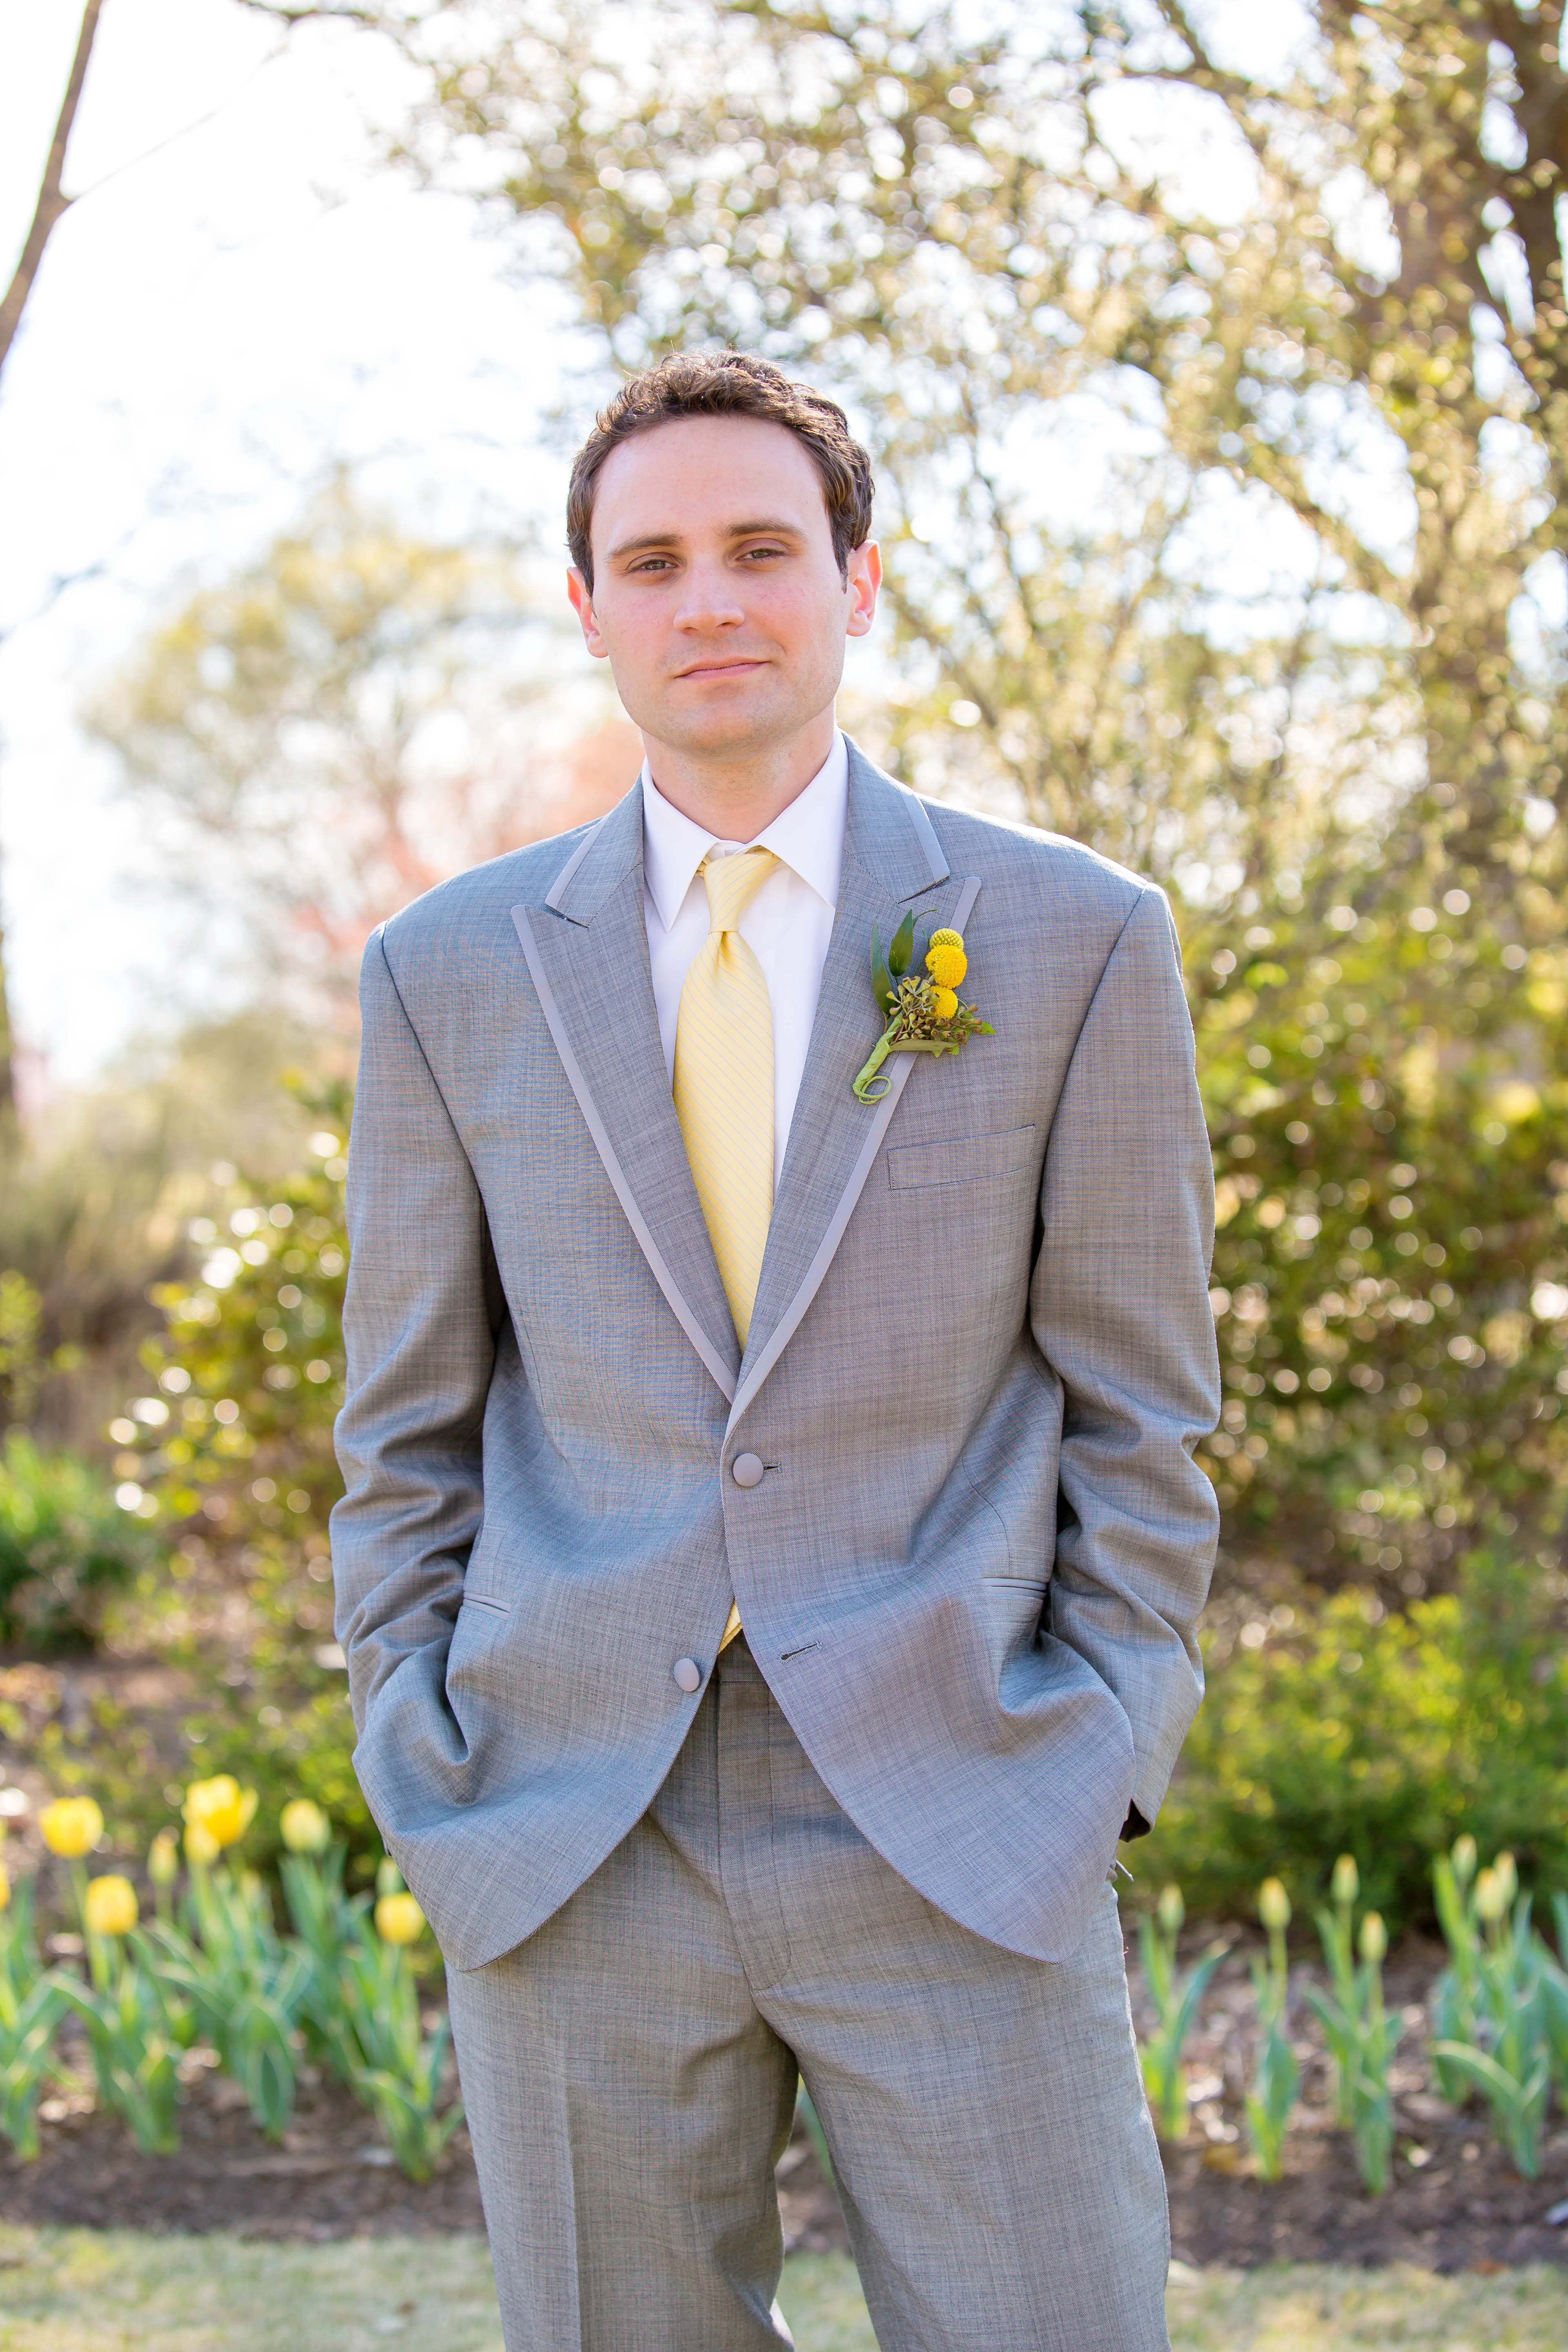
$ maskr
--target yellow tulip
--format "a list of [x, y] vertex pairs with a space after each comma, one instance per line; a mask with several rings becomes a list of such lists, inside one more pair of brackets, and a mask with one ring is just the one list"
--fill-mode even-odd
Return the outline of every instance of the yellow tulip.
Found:
[[283, 1843], [293, 1853], [317, 1854], [325, 1851], [331, 1841], [332, 1826], [324, 1811], [310, 1800], [296, 1799], [284, 1805], [279, 1821]]
[[220, 1850], [233, 1844], [245, 1832], [255, 1812], [258, 1801], [255, 1790], [242, 1791], [231, 1775], [222, 1774], [194, 1783], [187, 1789], [183, 1810], [187, 1824], [201, 1826]]
[[1348, 1908], [1353, 1906], [1359, 1892], [1359, 1871], [1354, 1856], [1342, 1853], [1334, 1864], [1331, 1883], [1332, 1901], [1340, 1907]]
[[1166, 1885], [1162, 1890], [1157, 1901], [1157, 1914], [1161, 1927], [1169, 1934], [1173, 1935], [1180, 1931], [1184, 1920], [1184, 1903], [1179, 1885], [1172, 1883]]
[[11, 1893], [11, 1884], [4, 1864], [0, 1863], [0, 1911], [4, 1910], [9, 1904]]
[[43, 1808], [38, 1817], [39, 1830], [49, 1851], [62, 1859], [78, 1860], [91, 1852], [103, 1833], [103, 1817], [98, 1804], [89, 1797], [60, 1798]]
[[83, 1916], [89, 1933], [101, 1937], [118, 1937], [126, 1934], [138, 1924], [138, 1903], [136, 1894], [129, 1880], [119, 1874], [103, 1874], [89, 1881], [83, 1900]]
[[397, 1946], [407, 1946], [416, 1941], [425, 1927], [425, 1916], [414, 1896], [406, 1893], [384, 1895], [374, 1905], [374, 1918], [377, 1930], [384, 1941]]
[[221, 1848], [208, 1829], [200, 1821], [193, 1821], [186, 1825], [184, 1842], [187, 1861], [195, 1867], [209, 1867], [219, 1860]]
[[178, 1848], [175, 1833], [166, 1827], [156, 1833], [150, 1846], [147, 1860], [148, 1874], [154, 1886], [166, 1887], [173, 1884], [178, 1873]]
[[1380, 1914], [1373, 1910], [1365, 1915], [1360, 1930], [1360, 1949], [1363, 1960], [1374, 1965], [1381, 1964], [1386, 1954], [1388, 1938], [1385, 1925]]
[[1285, 1887], [1276, 1876], [1263, 1881], [1258, 1893], [1258, 1912], [1261, 1922], [1271, 1933], [1282, 1932], [1289, 1925], [1291, 1916], [1291, 1906]]

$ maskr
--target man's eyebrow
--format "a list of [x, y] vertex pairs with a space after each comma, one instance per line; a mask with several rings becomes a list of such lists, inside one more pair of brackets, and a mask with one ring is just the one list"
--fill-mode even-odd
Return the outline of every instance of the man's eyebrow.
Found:
[[[683, 544], [683, 535], [674, 527], [667, 530], [647, 533], [619, 542], [609, 551], [609, 560], [616, 561], [642, 551], [671, 549]], [[779, 519], [763, 519], [737, 522], [727, 527], [725, 536], [731, 541], [768, 534], [801, 541], [805, 536], [799, 526]]]

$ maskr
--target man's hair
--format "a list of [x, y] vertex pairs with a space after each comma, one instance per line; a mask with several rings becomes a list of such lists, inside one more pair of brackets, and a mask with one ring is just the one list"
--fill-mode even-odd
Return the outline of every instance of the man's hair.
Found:
[[845, 415], [833, 402], [763, 359], [731, 351], [672, 354], [628, 381], [602, 412], [574, 463], [567, 499], [567, 535], [572, 560], [592, 592], [591, 522], [597, 476], [613, 449], [637, 434], [684, 417], [742, 415], [783, 425], [803, 444], [819, 473], [836, 558], [847, 577], [848, 557], [870, 534], [874, 488], [869, 457], [850, 433]]

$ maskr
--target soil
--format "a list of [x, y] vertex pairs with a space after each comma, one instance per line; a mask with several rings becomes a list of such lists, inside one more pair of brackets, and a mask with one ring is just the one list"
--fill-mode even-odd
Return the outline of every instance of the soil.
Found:
[[[192, 2084], [182, 2114], [182, 2148], [167, 2158], [141, 2156], [119, 2121], [94, 2111], [87, 2091], [46, 2101], [40, 2159], [27, 2166], [0, 2148], [0, 2221], [194, 2232], [221, 2231], [253, 2239], [307, 2241], [483, 2230], [481, 2208], [467, 2136], [458, 2134], [432, 2182], [415, 2187], [392, 2166], [367, 2117], [336, 2084], [307, 2073], [294, 2117], [280, 2147], [260, 2137], [234, 2084], [209, 2072]], [[1400, 2097], [1394, 2187], [1376, 2200], [1360, 2192], [1348, 2143], [1308, 2097], [1291, 2131], [1285, 2179], [1273, 2186], [1255, 2179], [1236, 2128], [1235, 2102], [1223, 2095], [1198, 2101], [1190, 2141], [1166, 2152], [1174, 2255], [1192, 2264], [1314, 2261], [1372, 2265], [1404, 2260], [1436, 2271], [1493, 2270], [1527, 2263], [1568, 2263], [1568, 2227], [1549, 2226], [1544, 2214], [1568, 2196], [1568, 2130], [1547, 2141], [1541, 2178], [1527, 2183], [1513, 2174], [1479, 2115], [1455, 2116], [1421, 2087], [1408, 2087]], [[797, 2134], [778, 2169], [786, 2251], [840, 2252], [847, 2245], [838, 2204], [803, 2132]], [[1211, 2052], [1234, 2069], [1235, 2051], [1211, 2030]], [[1320, 2090], [1311, 2060], [1303, 2066], [1307, 2091]]]

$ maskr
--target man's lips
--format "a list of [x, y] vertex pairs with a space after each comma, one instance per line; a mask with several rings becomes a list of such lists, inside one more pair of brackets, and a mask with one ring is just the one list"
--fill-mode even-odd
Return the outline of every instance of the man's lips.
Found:
[[766, 666], [763, 657], [734, 656], [719, 658], [693, 665], [675, 675], [680, 678], [721, 677], [737, 675]]

